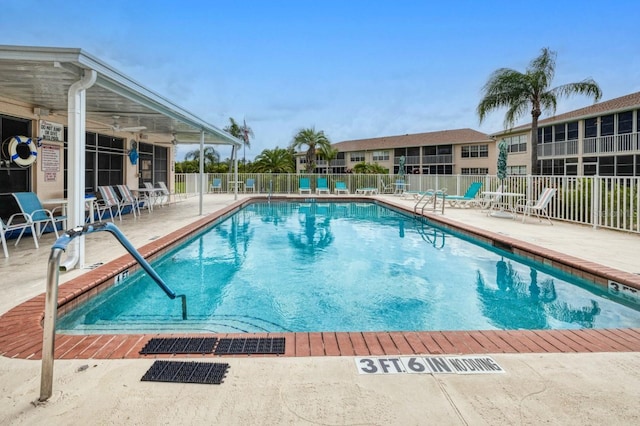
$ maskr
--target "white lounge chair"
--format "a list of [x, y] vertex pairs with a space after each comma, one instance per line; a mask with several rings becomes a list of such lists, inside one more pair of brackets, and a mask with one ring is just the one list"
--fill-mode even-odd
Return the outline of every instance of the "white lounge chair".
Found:
[[553, 225], [548, 212], [548, 207], [551, 200], [557, 191], [555, 188], [544, 188], [537, 200], [530, 200], [516, 204], [513, 211], [523, 213], [523, 224], [525, 221], [526, 217], [531, 215], [531, 213], [535, 213], [539, 220], [542, 221], [541, 214], [545, 217], [551, 225]]
[[5, 257], [8, 258], [9, 256], [7, 248], [6, 234], [13, 231], [21, 231], [14, 245], [17, 245], [24, 234], [25, 230], [30, 229], [34, 242], [36, 248], [39, 248], [35, 228], [30, 216], [23, 213], [15, 213], [7, 219], [6, 224], [0, 217], [0, 237]]

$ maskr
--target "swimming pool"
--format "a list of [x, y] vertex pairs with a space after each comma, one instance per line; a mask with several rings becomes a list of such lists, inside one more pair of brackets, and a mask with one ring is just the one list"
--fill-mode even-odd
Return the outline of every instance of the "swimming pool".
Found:
[[637, 310], [610, 300], [605, 292], [587, 282], [497, 249], [489, 249], [395, 210], [373, 203], [273, 203], [251, 203], [153, 264], [159, 273], [176, 292], [187, 294], [188, 319], [183, 321], [179, 302], [168, 300], [144, 274], [136, 273], [59, 319], [58, 330], [68, 333], [213, 332], [360, 331], [538, 329], [639, 327], [640, 314]]

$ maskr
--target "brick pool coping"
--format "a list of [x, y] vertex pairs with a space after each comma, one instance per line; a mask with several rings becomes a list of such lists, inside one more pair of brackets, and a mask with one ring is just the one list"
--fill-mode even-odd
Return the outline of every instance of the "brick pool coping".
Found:
[[[631, 352], [640, 351], [640, 328], [621, 328], [616, 329], [542, 330], [516, 330], [393, 332], [244, 333], [232, 334], [117, 334], [75, 335], [57, 334], [55, 341], [55, 359], [114, 359], [155, 358], [159, 356], [140, 355], [139, 352], [152, 337], [198, 336], [227, 337], [286, 337], [285, 356], [373, 356], [427, 354], [544, 353]], [[442, 216], [426, 214], [429, 219], [448, 229], [477, 238], [486, 243], [583, 277], [606, 288], [609, 279], [640, 290], [640, 276], [600, 265], [525, 242], [460, 223]], [[45, 295], [41, 294], [17, 306], [0, 316], [0, 355], [11, 358], [40, 359], [42, 355], [42, 341]], [[117, 274], [125, 270], [134, 270], [139, 266], [130, 255], [124, 255], [61, 285], [58, 294], [59, 313], [72, 309], [79, 303], [95, 295], [113, 282]], [[139, 248], [140, 253], [147, 258], [163, 254], [177, 242], [207, 227], [220, 218], [224, 218], [250, 202], [265, 199], [251, 197], [237, 202]], [[348, 201], [363, 201], [362, 197], [338, 197], [333, 200]], [[379, 204], [413, 213], [408, 209], [376, 200]], [[209, 355], [185, 355], [189, 357], [220, 357]], [[289, 201], [301, 198], [285, 197]]]

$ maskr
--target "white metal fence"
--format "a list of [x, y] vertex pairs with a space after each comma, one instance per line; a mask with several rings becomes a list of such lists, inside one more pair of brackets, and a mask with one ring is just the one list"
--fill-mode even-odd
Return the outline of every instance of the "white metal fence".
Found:
[[[518, 192], [526, 195], [527, 200], [536, 200], [544, 188], [551, 187], [558, 189], [557, 195], [552, 199], [549, 209], [550, 216], [555, 219], [592, 226], [640, 233], [640, 177], [560, 176], [510, 176], [502, 183], [504, 192]], [[254, 179], [256, 193], [270, 194], [298, 194], [300, 177], [309, 177], [313, 193], [319, 177], [326, 178], [330, 189], [333, 194], [336, 181], [344, 181], [351, 194], [355, 193], [356, 189], [376, 187], [381, 191], [386, 187], [391, 188], [399, 176], [360, 174], [270, 174], [244, 173], [238, 175], [238, 181], [243, 183], [250, 179]], [[483, 183], [482, 191], [491, 191], [496, 189], [501, 183], [496, 176], [458, 175], [416, 175], [404, 175], [404, 180], [409, 191], [423, 192], [432, 189], [446, 189], [446, 193], [462, 195], [473, 182], [479, 181]], [[195, 194], [199, 192], [198, 174], [175, 174], [175, 191], [179, 193]], [[214, 179], [221, 179], [221, 192], [232, 192], [234, 187], [234, 173], [204, 174], [205, 192], [209, 192]], [[243, 187], [239, 185], [239, 192], [243, 192]]]

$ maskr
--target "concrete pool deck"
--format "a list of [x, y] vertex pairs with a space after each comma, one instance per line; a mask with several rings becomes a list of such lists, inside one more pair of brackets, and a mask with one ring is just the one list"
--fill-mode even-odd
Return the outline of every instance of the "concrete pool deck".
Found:
[[[189, 385], [139, 382], [140, 378], [152, 363], [153, 359], [115, 360], [89, 359], [57, 360], [55, 366], [54, 396], [45, 405], [32, 406], [39, 393], [40, 361], [0, 358], [0, 387], [3, 397], [0, 403], [0, 420], [3, 424], [78, 423], [116, 424], [209, 423], [238, 424], [494, 424], [548, 423], [553, 424], [615, 423], [637, 423], [639, 419], [633, 404], [640, 388], [639, 351], [607, 352], [560, 354], [490, 354], [508, 373], [500, 375], [397, 375], [365, 376], [357, 374], [353, 357], [225, 357], [214, 361], [228, 362], [231, 366], [224, 384], [220, 386]], [[477, 210], [446, 209], [446, 218], [634, 274], [640, 269], [636, 254], [640, 248], [640, 236], [559, 223], [552, 226], [532, 220], [527, 223], [488, 217]], [[37, 251], [28, 239], [10, 249], [10, 259], [0, 261], [1, 314], [43, 292], [48, 255], [53, 236], [46, 235]], [[177, 205], [158, 209], [135, 220], [130, 216], [116, 223], [135, 246], [139, 247], [199, 219], [197, 198], [191, 198]], [[87, 264], [105, 263], [126, 254], [112, 236], [101, 233], [87, 237]], [[232, 195], [205, 195], [205, 214], [222, 209], [233, 203]], [[379, 196], [390, 203], [411, 207], [412, 201], [390, 196]], [[60, 275], [61, 284], [88, 271], [75, 270]]]

